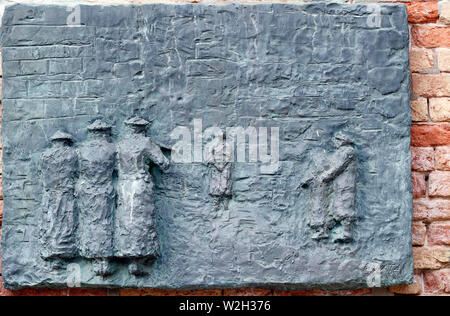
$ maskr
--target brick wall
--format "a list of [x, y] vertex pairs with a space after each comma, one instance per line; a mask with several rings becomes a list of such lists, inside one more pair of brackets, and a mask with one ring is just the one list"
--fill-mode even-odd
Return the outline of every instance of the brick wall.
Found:
[[[386, 289], [332, 292], [317, 291], [300, 291], [288, 292], [257, 289], [186, 291], [167, 291], [151, 289], [131, 290], [101, 290], [78, 289], [40, 290], [27, 289], [18, 291], [10, 291], [0, 287], [0, 296], [31, 295], [81, 296], [92, 295], [106, 296], [159, 295], [322, 295], [450, 295], [450, 0], [448, 1], [407, 1], [411, 34], [412, 109], [413, 113], [412, 140], [411, 146], [413, 175], [414, 207], [413, 240], [415, 263], [415, 283], [411, 285], [394, 287]], [[3, 211], [3, 195], [0, 182], [0, 225]], [[122, 2], [140, 2], [122, 0]]]
[[450, 1], [434, 2], [412, 2], [408, 4], [409, 10], [409, 21], [411, 25], [411, 43], [410, 64], [412, 75], [412, 102], [413, 118], [411, 150], [412, 157], [414, 208], [413, 241], [415, 261], [415, 284], [408, 286], [401, 286], [389, 289], [394, 293], [403, 294], [441, 295], [450, 294]]

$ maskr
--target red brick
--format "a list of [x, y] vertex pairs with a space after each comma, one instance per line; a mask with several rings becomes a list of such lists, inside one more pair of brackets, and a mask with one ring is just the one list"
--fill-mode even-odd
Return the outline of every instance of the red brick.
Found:
[[434, 23], [438, 20], [439, 16], [438, 11], [438, 2], [419, 2], [413, 1], [415, 2], [410, 2], [406, 3], [407, 5], [408, 19], [409, 23], [415, 24], [424, 23]]
[[426, 235], [427, 229], [426, 231], [426, 226], [421, 222], [414, 222], [412, 226], [412, 244], [415, 246], [423, 246], [425, 242]]
[[24, 289], [13, 291], [4, 288], [3, 285], [3, 280], [1, 276], [0, 278], [0, 296], [67, 296], [68, 294], [68, 290], [66, 289]]
[[413, 247], [414, 261], [414, 268], [420, 270], [426, 269], [430, 270], [434, 270], [442, 268], [450, 262], [450, 247], [436, 246], [434, 247]]
[[435, 168], [439, 170], [450, 170], [450, 146], [446, 146], [444, 147], [437, 147], [435, 153]]
[[177, 290], [172, 290], [150, 289], [120, 289], [120, 296], [218, 296], [222, 295], [222, 290], [187, 290], [183, 291]]
[[225, 289], [223, 295], [226, 296], [269, 296], [272, 294], [272, 290], [268, 289]]
[[413, 201], [414, 211], [413, 216], [415, 221], [423, 221], [428, 223], [433, 221], [444, 220], [450, 220], [450, 200], [434, 199], [431, 200], [427, 199], [418, 199]]
[[434, 149], [429, 147], [412, 147], [411, 149], [412, 161], [412, 170], [425, 172], [434, 170], [435, 161], [434, 160]]
[[443, 269], [438, 271], [428, 271], [424, 272], [424, 289], [426, 293], [436, 294], [443, 293], [450, 293], [450, 269]]
[[74, 288], [70, 288], [69, 291], [69, 296], [107, 296], [107, 290], [105, 289], [84, 289]]
[[429, 244], [440, 245], [450, 245], [450, 222], [434, 222], [429, 225], [428, 230], [428, 240], [427, 238]]
[[281, 291], [275, 290], [274, 292], [274, 296], [362, 296], [371, 294], [373, 292], [369, 289], [363, 289], [361, 290], [354, 290], [340, 291], [330, 292], [319, 290], [314, 290], [292, 291]]
[[426, 196], [426, 185], [425, 176], [426, 175], [414, 172], [412, 174], [413, 192], [413, 196], [414, 198], [418, 198]]
[[410, 50], [410, 68], [411, 72], [420, 72], [432, 69], [434, 66], [434, 59], [432, 50], [428, 49], [415, 48]]
[[441, 47], [450, 47], [450, 29], [449, 27], [425, 25], [413, 25], [411, 32], [412, 41], [413, 45], [420, 47], [434, 48]]
[[450, 196], [450, 172], [448, 171], [435, 171], [429, 174], [429, 196], [432, 197], [446, 197]]
[[443, 146], [450, 145], [450, 123], [441, 123], [439, 124], [413, 124], [411, 132], [411, 145], [415, 147], [430, 147]]
[[436, 74], [424, 74], [412, 73], [412, 91], [415, 95], [419, 96], [428, 97], [450, 97], [450, 74], [446, 73]]
[[423, 285], [422, 280], [422, 276], [416, 274], [414, 277], [414, 283], [409, 285], [403, 285], [393, 286], [389, 288], [389, 291], [393, 293], [404, 295], [416, 295], [421, 294]]

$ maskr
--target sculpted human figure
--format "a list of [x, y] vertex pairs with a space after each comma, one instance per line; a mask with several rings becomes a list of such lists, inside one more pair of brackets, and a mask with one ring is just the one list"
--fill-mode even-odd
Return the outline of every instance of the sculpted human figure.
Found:
[[327, 239], [331, 236], [333, 241], [338, 242], [349, 242], [353, 240], [352, 229], [352, 225], [356, 218], [355, 202], [356, 182], [356, 153], [351, 140], [342, 133], [338, 133], [333, 139], [336, 150], [331, 157], [330, 162], [330, 167], [326, 170], [322, 171], [318, 176], [309, 178], [303, 185], [309, 184], [311, 189], [311, 211], [309, 219], [309, 225], [313, 231], [313, 239], [319, 240], [323, 239]]
[[226, 142], [226, 135], [223, 135], [223, 139], [219, 138], [215, 138], [207, 147], [207, 163], [211, 166], [211, 170], [209, 190], [209, 194], [215, 198], [216, 207], [219, 207], [222, 201], [226, 210], [228, 207], [228, 201], [232, 194], [232, 184], [231, 180], [232, 166], [232, 155], [233, 153], [231, 147]]
[[72, 136], [59, 130], [51, 138], [51, 147], [44, 151], [40, 157], [39, 168], [43, 185], [42, 211], [40, 233], [40, 240], [42, 245], [41, 252], [41, 256], [45, 259], [54, 259], [55, 268], [59, 267], [60, 260], [65, 259], [72, 258], [77, 255], [76, 241], [76, 229], [77, 217], [74, 193], [78, 166], [76, 150], [72, 147]]
[[113, 185], [113, 175], [115, 167], [115, 147], [109, 140], [111, 130], [111, 126], [97, 119], [95, 122], [88, 126], [88, 139], [79, 149], [79, 165], [80, 175], [77, 183], [76, 192], [79, 209], [79, 250], [82, 257], [93, 260], [94, 271], [97, 275], [104, 276], [112, 274], [112, 269], [109, 260], [114, 254], [113, 242], [115, 199], [116, 194]]
[[132, 259], [128, 269], [130, 273], [137, 276], [144, 274], [143, 263], [156, 259], [159, 255], [159, 245], [155, 220], [155, 209], [153, 195], [154, 186], [150, 172], [150, 167], [152, 163], [167, 171], [169, 167], [169, 161], [164, 155], [161, 150], [146, 134], [146, 129], [149, 122], [141, 118], [135, 117], [126, 121], [127, 131], [117, 146], [118, 162], [118, 181], [117, 185], [118, 201], [115, 225], [115, 252], [117, 257]]

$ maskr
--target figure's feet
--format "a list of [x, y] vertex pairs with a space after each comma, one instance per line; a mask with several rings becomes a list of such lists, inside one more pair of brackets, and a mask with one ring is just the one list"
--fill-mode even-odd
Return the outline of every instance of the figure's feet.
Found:
[[64, 265], [64, 261], [62, 259], [58, 258], [52, 258], [54, 259], [50, 259], [50, 266], [52, 270], [56, 270], [57, 271], [62, 269]]
[[145, 266], [145, 262], [141, 259], [137, 259], [139, 260], [134, 260], [128, 265], [128, 269], [129, 273], [137, 277], [139, 277], [147, 274], [147, 273], [144, 268]]
[[352, 229], [351, 224], [343, 224], [335, 228], [333, 236], [333, 241], [336, 242], [344, 243], [348, 243], [353, 241]]
[[313, 232], [312, 235], [312, 239], [320, 241], [321, 240], [327, 239], [329, 238], [328, 229], [325, 227], [319, 226], [321, 227], [312, 227]]
[[95, 259], [93, 262], [93, 269], [95, 274], [99, 276], [105, 277], [113, 274], [114, 271], [112, 266], [108, 259]]

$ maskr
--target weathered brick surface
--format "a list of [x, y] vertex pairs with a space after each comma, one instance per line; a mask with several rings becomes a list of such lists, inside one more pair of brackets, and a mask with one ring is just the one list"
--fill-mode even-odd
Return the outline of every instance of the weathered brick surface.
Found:
[[442, 48], [438, 48], [440, 49], [436, 49], [436, 53], [437, 59], [438, 69], [442, 72], [450, 72], [450, 49]]
[[450, 172], [446, 171], [433, 171], [429, 176], [429, 196], [434, 197], [449, 197], [450, 195]]
[[441, 122], [450, 121], [450, 98], [433, 98], [429, 99], [429, 109], [431, 120], [435, 122]]
[[413, 247], [414, 257], [414, 268], [417, 269], [434, 270], [442, 268], [446, 266], [450, 261], [450, 247], [438, 246], [432, 247]]
[[423, 221], [429, 223], [436, 221], [445, 220], [450, 220], [450, 200], [442, 199], [435, 199], [418, 199], [414, 200], [413, 207], [413, 214], [414, 220], [419, 221]]
[[420, 98], [411, 101], [412, 113], [412, 120], [415, 122], [424, 122], [428, 121], [428, 102], [426, 98], [418, 97]]
[[428, 230], [428, 237], [427, 235], [428, 244], [441, 245], [450, 245], [450, 222], [434, 222], [429, 225]]
[[450, 123], [441, 123], [439, 124], [427, 124], [413, 125], [411, 133], [411, 145], [417, 147], [426, 147], [445, 146], [450, 144]]
[[368, 295], [372, 292], [368, 289], [363, 289], [361, 290], [338, 291], [334, 292], [328, 292], [320, 290], [300, 291], [277, 291], [279, 290], [274, 291], [273, 295], [276, 296], [363, 296]]
[[[412, 92], [418, 96], [429, 97], [446, 97], [450, 96], [450, 74], [446, 73], [436, 74], [418, 74], [414, 73], [412, 76]], [[450, 39], [450, 32], [449, 37]]]
[[411, 149], [412, 163], [412, 170], [417, 171], [425, 172], [434, 170], [435, 166], [435, 152], [433, 148], [427, 147], [412, 147]]
[[422, 23], [435, 23], [438, 19], [439, 16], [438, 11], [438, 1], [421, 2], [417, 1], [407, 2], [408, 19], [409, 23], [415, 24]]
[[442, 147], [437, 147], [435, 151], [435, 168], [438, 170], [450, 170], [450, 146], [444, 146]]
[[450, 269], [444, 269], [437, 271], [424, 271], [424, 288], [426, 293], [433, 294], [443, 294], [445, 293], [450, 294]]
[[426, 186], [425, 175], [420, 173], [413, 172], [412, 174], [413, 192], [413, 196], [414, 198], [418, 198], [425, 197], [426, 195]]
[[435, 48], [441, 47], [446, 48], [450, 47], [450, 28], [444, 26], [430, 25], [414, 25], [411, 30], [411, 39], [413, 44], [418, 47]]
[[450, 1], [440, 1], [439, 8], [439, 22], [443, 24], [447, 24], [450, 25]]
[[223, 295], [228, 296], [268, 296], [272, 295], [272, 290], [268, 289], [225, 289], [223, 293]]
[[106, 289], [85, 289], [71, 288], [69, 289], [68, 290], [68, 296], [107, 296], [108, 292]]
[[426, 234], [427, 230], [425, 225], [421, 222], [414, 222], [412, 228], [412, 240], [413, 246], [423, 246], [425, 243]]
[[193, 290], [185, 291], [171, 290], [149, 289], [120, 289], [120, 296], [219, 296], [223, 294], [223, 290]]
[[415, 48], [410, 50], [410, 70], [413, 72], [420, 72], [429, 70], [433, 68], [434, 66], [434, 62], [433, 51], [429, 49], [421, 49]]

